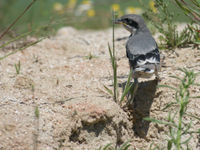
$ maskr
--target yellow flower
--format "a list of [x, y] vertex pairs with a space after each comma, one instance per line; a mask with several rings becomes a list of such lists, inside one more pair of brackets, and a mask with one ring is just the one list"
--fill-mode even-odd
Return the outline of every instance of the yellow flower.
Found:
[[[80, 16], [84, 13], [88, 13], [86, 12], [89, 11], [91, 8], [92, 10], [92, 1], [88, 0], [83, 0], [81, 4], [80, 4], [76, 10], [75, 15]], [[90, 12], [92, 16], [93, 12], [92, 13]]]
[[149, 5], [151, 9], [154, 13], [157, 13], [157, 8], [155, 6], [155, 2], [152, 0], [150, 0]]
[[118, 4], [113, 4], [111, 7], [112, 10], [115, 11], [119, 11], [120, 9], [120, 5]]
[[127, 14], [135, 14], [135, 8], [133, 7], [127, 7], [125, 11], [126, 13]]
[[93, 9], [89, 9], [87, 12], [87, 16], [90, 17], [94, 17], [95, 15], [95, 10]]
[[144, 11], [140, 8], [136, 7], [128, 7], [127, 9], [126, 7], [125, 13], [128, 14], [142, 14], [143, 12]]
[[89, 0], [86, 0], [82, 1], [82, 4], [86, 5], [90, 5], [91, 3], [91, 1]]
[[63, 5], [61, 3], [57, 2], [53, 4], [53, 7], [54, 11], [58, 12], [59, 13], [63, 13], [64, 9]]
[[77, 0], [69, 0], [68, 4], [67, 5], [68, 8], [70, 9], [74, 9], [75, 5], [76, 7]]

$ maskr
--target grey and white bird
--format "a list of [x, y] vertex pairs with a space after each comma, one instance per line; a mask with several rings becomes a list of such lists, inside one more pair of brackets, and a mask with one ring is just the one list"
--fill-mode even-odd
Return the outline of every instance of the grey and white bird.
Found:
[[131, 70], [132, 68], [134, 81], [136, 86], [134, 90], [134, 94], [136, 92], [138, 85], [138, 78], [149, 78], [154, 74], [155, 74], [157, 79], [159, 79], [158, 72], [160, 69], [160, 56], [157, 44], [155, 40], [152, 36], [149, 30], [146, 25], [144, 20], [141, 16], [133, 14], [129, 14], [121, 17], [115, 20], [116, 25], [117, 24], [122, 24], [131, 34], [126, 44], [126, 54], [129, 60]]

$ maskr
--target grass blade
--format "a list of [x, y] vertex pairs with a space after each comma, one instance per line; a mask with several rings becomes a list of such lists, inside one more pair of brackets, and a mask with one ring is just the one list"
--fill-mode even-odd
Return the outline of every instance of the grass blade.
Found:
[[200, 118], [194, 115], [186, 113], [187, 116], [191, 117], [200, 121]]
[[164, 111], [168, 108], [175, 104], [176, 104], [176, 102], [173, 102], [166, 104], [164, 108], [161, 110]]
[[188, 98], [200, 99], [200, 96], [192, 96], [194, 97], [190, 97]]
[[38, 118], [39, 118], [39, 109], [37, 105], [35, 108], [35, 117]]
[[32, 1], [25, 9], [13, 22], [11, 25], [9, 25], [7, 29], [0, 35], [0, 39], [4, 38], [2, 37], [5, 36], [8, 31], [15, 25], [22, 16], [24, 16], [24, 15], [32, 6], [37, 0], [32, 0]]
[[181, 143], [182, 144], [187, 144], [193, 137], [191, 135], [190, 137]]
[[159, 85], [157, 86], [158, 88], [162, 87], [169, 88], [173, 90], [178, 91], [175, 87], [170, 86], [166, 85]]
[[127, 149], [131, 146], [129, 142], [129, 141], [125, 142], [119, 149], [120, 150], [129, 150]]
[[[117, 82], [117, 64], [115, 54], [115, 33], [114, 35], [115, 29], [115, 24], [113, 20], [112, 25], [112, 30], [113, 28], [112, 35], [113, 49], [113, 65], [114, 63], [113, 69], [114, 83], [114, 91], [113, 89], [114, 93], [114, 98], [115, 102], [117, 102], [118, 96], [118, 89], [117, 85], [118, 87]], [[112, 15], [112, 19], [115, 20], [115, 13], [113, 10]]]
[[124, 99], [124, 98], [128, 93], [133, 85], [133, 83], [129, 85], [125, 85], [127, 86], [124, 91], [121, 97], [120, 102], [121, 103]]
[[130, 70], [130, 71], [127, 82], [126, 83], [123, 93], [120, 100], [120, 104], [124, 99], [124, 98], [128, 93], [133, 85], [134, 84], [130, 84], [131, 79], [132, 75], [132, 70]]
[[11, 52], [6, 55], [2, 57], [0, 57], [0, 61], [6, 58], [11, 55], [16, 53], [20, 51], [23, 51], [25, 49], [38, 43], [44, 39], [46, 38], [42, 38], [38, 40], [27, 45], [26, 46]]
[[[113, 57], [111, 48], [109, 43], [108, 42], [108, 47], [111, 60], [112, 62]], [[112, 65], [113, 67], [113, 62]]]
[[170, 76], [168, 77], [174, 78], [180, 81], [182, 81], [182, 79], [176, 76]]
[[103, 150], [107, 150], [112, 144], [110, 143], [106, 145], [103, 149]]
[[166, 121], [159, 120], [152, 118], [147, 117], [142, 119], [144, 119], [144, 120], [152, 122], [159, 124], [162, 124], [171, 126], [175, 126], [176, 128], [176, 125], [170, 122], [166, 122]]
[[0, 48], [2, 48], [8, 45], [13, 42], [18, 40], [19, 39], [24, 37], [32, 33], [32, 31], [28, 32], [27, 32], [20, 35], [16, 37], [5, 43], [0, 46]]
[[105, 89], [109, 94], [113, 96], [113, 94], [112, 90], [107, 87], [108, 86], [103, 85]]
[[172, 146], [172, 140], [169, 140], [168, 142], [167, 149], [170, 150], [171, 150]]

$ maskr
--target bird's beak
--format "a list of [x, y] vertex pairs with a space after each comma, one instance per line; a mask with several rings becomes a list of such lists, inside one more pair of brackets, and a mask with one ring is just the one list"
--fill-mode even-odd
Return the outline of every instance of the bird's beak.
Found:
[[123, 24], [122, 19], [119, 18], [119, 19], [114, 20], [114, 23], [117, 24]]

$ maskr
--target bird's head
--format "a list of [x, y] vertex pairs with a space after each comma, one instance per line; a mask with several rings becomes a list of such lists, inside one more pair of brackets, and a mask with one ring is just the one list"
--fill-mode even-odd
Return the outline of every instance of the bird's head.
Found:
[[129, 15], [125, 15], [119, 18], [114, 21], [115, 24], [122, 24], [128, 31], [132, 33], [133, 31], [141, 29], [140, 30], [146, 29], [146, 27], [144, 19], [139, 15], [131, 14], [127, 14]]

